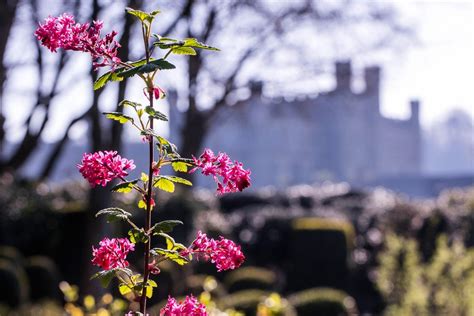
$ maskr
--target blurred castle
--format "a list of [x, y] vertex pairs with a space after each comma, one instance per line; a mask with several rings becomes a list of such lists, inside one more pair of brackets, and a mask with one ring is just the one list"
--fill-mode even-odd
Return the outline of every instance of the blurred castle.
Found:
[[[407, 120], [397, 120], [383, 117], [380, 112], [380, 67], [367, 67], [364, 73], [366, 88], [362, 93], [354, 93], [351, 89], [352, 72], [350, 62], [338, 62], [335, 66], [336, 85], [335, 90], [320, 94], [315, 98], [307, 98], [303, 100], [286, 101], [266, 98], [262, 94], [262, 83], [252, 83], [251, 95], [248, 99], [222, 111], [211, 128], [205, 143], [205, 147], [216, 148], [243, 162], [252, 172], [253, 183], [257, 186], [274, 185], [280, 187], [293, 184], [318, 182], [326, 180], [345, 181], [352, 183], [368, 183], [383, 178], [418, 175], [421, 170], [421, 134], [419, 118], [419, 101], [411, 101], [411, 117]], [[172, 135], [177, 135], [176, 130], [180, 124], [180, 112], [172, 105], [170, 112]]]

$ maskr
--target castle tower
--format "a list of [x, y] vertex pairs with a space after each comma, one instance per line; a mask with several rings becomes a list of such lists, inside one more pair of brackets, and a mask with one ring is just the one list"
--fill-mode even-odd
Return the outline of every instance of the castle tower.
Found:
[[336, 62], [335, 66], [336, 86], [336, 90], [339, 91], [350, 91], [351, 83], [352, 72], [351, 67], [351, 62], [349, 61], [346, 61], [342, 62]]
[[379, 115], [380, 107], [380, 67], [373, 66], [371, 67], [366, 67], [364, 70], [364, 76], [366, 87], [364, 93], [372, 98], [371, 104], [376, 107], [372, 109]]
[[410, 119], [414, 124], [419, 125], [419, 116], [420, 104], [419, 100], [415, 99], [411, 100], [410, 103], [411, 115]]

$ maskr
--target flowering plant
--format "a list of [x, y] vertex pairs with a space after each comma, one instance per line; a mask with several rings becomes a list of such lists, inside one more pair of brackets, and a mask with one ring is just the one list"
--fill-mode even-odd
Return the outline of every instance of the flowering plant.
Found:
[[[114, 30], [101, 38], [102, 22], [96, 20], [91, 24], [76, 23], [73, 16], [66, 14], [56, 17], [48, 17], [38, 28], [35, 33], [38, 40], [53, 52], [59, 49], [87, 52], [92, 56], [94, 70], [107, 66], [111, 69], [98, 78], [94, 84], [94, 90], [99, 89], [113, 81], [120, 81], [137, 75], [143, 82], [147, 105], [128, 100], [120, 101], [121, 106], [131, 108], [134, 117], [118, 112], [104, 112], [105, 117], [135, 127], [149, 148], [149, 158], [147, 172], [142, 173], [140, 179], [127, 180], [128, 172], [136, 167], [133, 161], [122, 157], [115, 151], [102, 151], [84, 154], [82, 161], [78, 166], [79, 171], [92, 187], [105, 186], [115, 180], [120, 181], [111, 190], [120, 193], [128, 193], [135, 189], [140, 195], [139, 208], [145, 209], [146, 219], [143, 227], [139, 227], [132, 219], [132, 213], [116, 207], [100, 210], [95, 216], [107, 216], [109, 220], [122, 220], [130, 224], [129, 238], [103, 238], [98, 247], [92, 247], [92, 263], [102, 269], [92, 277], [100, 279], [104, 286], [108, 286], [111, 280], [116, 277], [119, 281], [119, 290], [122, 295], [130, 295], [140, 302], [140, 311], [128, 315], [146, 315], [147, 301], [153, 294], [153, 289], [158, 284], [149, 277], [160, 273], [159, 264], [164, 261], [169, 260], [181, 265], [188, 264], [194, 257], [211, 261], [221, 271], [238, 268], [243, 262], [245, 258], [239, 246], [232, 241], [221, 237], [217, 240], [208, 237], [200, 231], [189, 247], [177, 242], [169, 235], [175, 226], [183, 223], [176, 220], [167, 220], [152, 224], [151, 214], [155, 206], [154, 193], [156, 189], [171, 192], [175, 191], [175, 184], [192, 185], [187, 179], [172, 175], [163, 175], [162, 167], [170, 166], [176, 172], [194, 172], [199, 169], [202, 174], [212, 176], [216, 182], [218, 194], [241, 191], [250, 185], [250, 171], [244, 169], [240, 162], [231, 160], [225, 153], [215, 154], [207, 148], [200, 157], [184, 158], [180, 156], [175, 145], [154, 131], [155, 121], [168, 121], [167, 117], [154, 106], [155, 102], [166, 97], [163, 89], [154, 83], [159, 71], [176, 68], [167, 59], [171, 54], [186, 55], [196, 55], [196, 49], [218, 51], [218, 49], [202, 43], [193, 38], [178, 40], [150, 33], [154, 18], [161, 12], [155, 11], [148, 13], [127, 7], [126, 11], [140, 21], [145, 52], [141, 60], [124, 62], [117, 57], [117, 51], [121, 45], [113, 39], [117, 34]], [[166, 305], [161, 311], [161, 316], [186, 315], [207, 315], [204, 305], [191, 295], [179, 302], [170, 296]], [[144, 243], [144, 264], [142, 273], [132, 272], [126, 255], [135, 250], [135, 243]], [[151, 247], [155, 237], [166, 240], [166, 248]], [[163, 57], [157, 58], [153, 57], [156, 48], [164, 52]]]

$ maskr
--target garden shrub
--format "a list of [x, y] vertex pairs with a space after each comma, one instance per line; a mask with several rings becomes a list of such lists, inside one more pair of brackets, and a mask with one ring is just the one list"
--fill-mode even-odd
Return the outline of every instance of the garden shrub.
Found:
[[350, 315], [355, 314], [356, 311], [355, 302], [349, 295], [342, 291], [330, 288], [312, 288], [293, 294], [288, 297], [289, 302], [296, 310], [299, 316], [329, 316]]
[[218, 306], [223, 310], [231, 308], [244, 313], [247, 316], [256, 316], [257, 308], [259, 304], [263, 299], [271, 294], [270, 292], [256, 289], [250, 289], [233, 293], [228, 295], [224, 297], [218, 301]]
[[60, 283], [61, 279], [59, 271], [55, 263], [50, 258], [42, 256], [35, 256], [26, 259], [25, 267], [25, 271], [29, 281], [30, 287], [30, 299], [34, 302], [46, 298], [60, 300], [61, 296], [58, 285]]
[[349, 272], [348, 261], [354, 240], [354, 229], [350, 223], [342, 220], [312, 217], [310, 218], [300, 218], [293, 220], [292, 225], [293, 229], [290, 236], [289, 256], [290, 266], [288, 270], [287, 285], [289, 291], [296, 291], [318, 286], [325, 286], [345, 289], [347, 285], [347, 280]]
[[25, 273], [22, 267], [18, 265], [14, 264], [10, 261], [5, 259], [0, 259], [0, 304], [4, 304], [12, 307], [16, 307], [27, 302], [29, 294], [29, 286], [27, 278]]
[[256, 267], [243, 267], [243, 268], [228, 273], [224, 280], [224, 283], [229, 293], [250, 289], [255, 289], [266, 290], [270, 291], [275, 289], [277, 281], [277, 275], [272, 271], [264, 268]]
[[386, 301], [387, 305], [385, 315], [474, 315], [474, 249], [468, 249], [459, 241], [454, 240], [450, 246], [446, 236], [442, 235], [437, 240], [435, 252], [430, 261], [425, 263], [421, 262], [417, 242], [411, 239], [404, 238], [393, 234], [388, 234], [386, 238], [385, 249], [379, 256], [380, 265], [377, 271], [377, 284]]

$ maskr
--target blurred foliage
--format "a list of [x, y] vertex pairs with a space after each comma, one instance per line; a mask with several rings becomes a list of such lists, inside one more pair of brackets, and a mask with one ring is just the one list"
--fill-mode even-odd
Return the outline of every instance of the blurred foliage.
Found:
[[450, 245], [446, 235], [440, 236], [437, 240], [437, 245], [434, 254], [429, 262], [423, 263], [418, 248], [418, 244], [415, 240], [397, 236], [393, 234], [387, 234], [385, 250], [380, 254], [380, 266], [377, 271], [377, 284], [388, 305], [385, 311], [386, 315], [474, 315], [474, 248], [466, 249], [462, 242], [454, 239]]
[[235, 292], [244, 289], [252, 288], [257, 289], [266, 290], [268, 291], [274, 289], [277, 282], [277, 275], [273, 271], [266, 269], [258, 267], [252, 267], [248, 266], [246, 267], [242, 267], [227, 274], [224, 280], [225, 285], [229, 292]]
[[[149, 303], [156, 306], [170, 294], [177, 298], [189, 292], [207, 302], [215, 315], [243, 312], [260, 316], [301, 314], [303, 308], [312, 308], [312, 303], [296, 304], [295, 295], [317, 287], [316, 305], [347, 309], [355, 299], [359, 313], [382, 314], [387, 304], [386, 314], [460, 315], [472, 312], [472, 251], [474, 244], [474, 188], [446, 190], [434, 200], [408, 200], [384, 189], [360, 192], [343, 185], [324, 185], [319, 187], [297, 186], [279, 192], [267, 189], [247, 194], [241, 199], [231, 195], [217, 198], [212, 192], [201, 190], [173, 197], [163, 193], [159, 198], [166, 204], [154, 215], [163, 218], [178, 217], [187, 223], [194, 222], [194, 231], [181, 230], [179, 239], [184, 241], [195, 234], [195, 230], [207, 231], [213, 238], [222, 235], [240, 242], [247, 257], [246, 264], [240, 270], [218, 274], [215, 268], [206, 263], [197, 263], [178, 271], [165, 266], [161, 267], [157, 299]], [[19, 182], [7, 175], [0, 177], [0, 274], [8, 290], [0, 294], [0, 304], [8, 303], [13, 315], [57, 315], [64, 315], [62, 302], [47, 301], [48, 297], [59, 296], [55, 279], [77, 283], [77, 271], [82, 268], [77, 252], [83, 231], [87, 187], [74, 182], [61, 185]], [[119, 195], [113, 205], [132, 211], [139, 222], [142, 214], [134, 209], [135, 201]], [[78, 295], [68, 308], [87, 314], [92, 300], [84, 301], [84, 295]], [[329, 287], [349, 298], [345, 302], [321, 291], [321, 287]], [[101, 295], [96, 295], [92, 311], [103, 313]], [[132, 266], [141, 264], [137, 258], [130, 256]], [[4, 304], [0, 315], [8, 315]], [[299, 279], [297, 286], [290, 286]]]
[[299, 315], [303, 316], [318, 315], [356, 315], [357, 313], [354, 299], [344, 292], [342, 291], [329, 288], [315, 288], [311, 289], [308, 289], [291, 295], [288, 300], [294, 307]]

